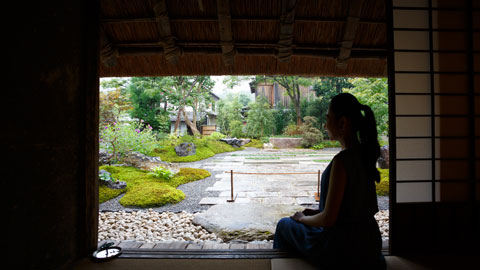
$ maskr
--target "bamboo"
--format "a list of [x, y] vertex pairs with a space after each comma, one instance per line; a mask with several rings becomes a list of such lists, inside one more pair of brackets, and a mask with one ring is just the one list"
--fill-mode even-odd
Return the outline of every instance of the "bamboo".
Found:
[[233, 170], [230, 171], [231, 177], [231, 199], [229, 200], [226, 201], [228, 202], [234, 202], [233, 193]]

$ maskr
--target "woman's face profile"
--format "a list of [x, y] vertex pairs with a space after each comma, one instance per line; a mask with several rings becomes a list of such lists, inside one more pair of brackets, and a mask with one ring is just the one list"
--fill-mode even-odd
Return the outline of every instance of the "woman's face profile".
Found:
[[325, 129], [326, 129], [328, 135], [331, 140], [336, 140], [337, 138], [337, 124], [335, 120], [335, 116], [334, 114], [329, 107], [326, 117]]

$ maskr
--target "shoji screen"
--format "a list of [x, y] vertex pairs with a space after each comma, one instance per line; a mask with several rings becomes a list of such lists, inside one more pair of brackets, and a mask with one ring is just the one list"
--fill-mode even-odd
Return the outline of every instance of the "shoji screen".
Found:
[[480, 136], [480, 15], [478, 1], [466, 1], [392, 0], [393, 55], [394, 63], [390, 68], [394, 91], [393, 100], [394, 114], [395, 146], [393, 151], [396, 159], [394, 166], [396, 180], [393, 197], [394, 203], [443, 202], [473, 202], [479, 198]]

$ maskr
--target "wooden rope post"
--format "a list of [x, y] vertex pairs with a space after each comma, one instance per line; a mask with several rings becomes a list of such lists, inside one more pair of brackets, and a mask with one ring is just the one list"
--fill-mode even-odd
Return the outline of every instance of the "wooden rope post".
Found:
[[315, 201], [320, 201], [320, 183], [321, 175], [320, 170], [318, 170], [318, 174], [317, 189], [317, 193], [315, 195]]
[[234, 202], [233, 191], [233, 170], [230, 170], [231, 178], [231, 199], [229, 200], [226, 201], [228, 202]]

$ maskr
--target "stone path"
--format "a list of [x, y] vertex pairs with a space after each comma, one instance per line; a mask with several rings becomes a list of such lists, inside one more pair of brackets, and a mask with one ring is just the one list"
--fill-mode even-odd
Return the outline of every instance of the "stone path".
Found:
[[[219, 195], [215, 197], [204, 197], [199, 204], [204, 205], [213, 205], [226, 203], [231, 197], [231, 175], [229, 171], [233, 170], [235, 204], [251, 203], [265, 205], [276, 205], [280, 204], [293, 205], [315, 205], [314, 193], [318, 190], [318, 169], [321, 174], [336, 153], [338, 153], [339, 149], [325, 150], [318, 151], [306, 149], [273, 149], [261, 151], [247, 150], [240, 152], [230, 154], [203, 164], [203, 168], [207, 169], [213, 172], [218, 180], [212, 187], [208, 187], [206, 191], [219, 191]], [[271, 175], [237, 174], [235, 173], [293, 173], [310, 172], [313, 174], [291, 174]]]

